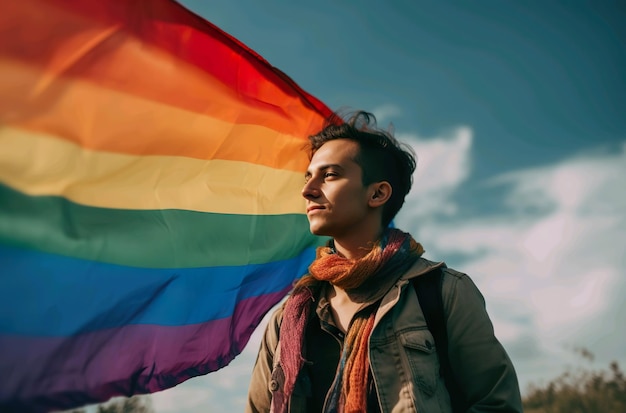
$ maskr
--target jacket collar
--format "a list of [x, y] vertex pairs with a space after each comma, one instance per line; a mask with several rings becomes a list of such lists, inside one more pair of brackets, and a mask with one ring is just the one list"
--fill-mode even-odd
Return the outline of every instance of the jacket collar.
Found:
[[407, 280], [420, 276], [429, 272], [434, 269], [439, 268], [447, 268], [445, 262], [437, 262], [428, 260], [423, 258], [419, 258], [412, 267], [410, 267], [400, 279], [400, 281]]

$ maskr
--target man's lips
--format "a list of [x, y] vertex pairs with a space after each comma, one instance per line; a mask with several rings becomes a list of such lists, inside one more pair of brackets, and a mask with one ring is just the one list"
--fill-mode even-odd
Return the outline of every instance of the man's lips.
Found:
[[325, 208], [324, 207], [319, 205], [315, 205], [307, 207], [306, 212], [308, 214], [312, 212], [317, 210], [321, 210]]

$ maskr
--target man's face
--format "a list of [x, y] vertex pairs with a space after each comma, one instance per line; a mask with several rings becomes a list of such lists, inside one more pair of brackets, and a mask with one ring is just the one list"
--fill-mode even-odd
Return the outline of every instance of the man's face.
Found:
[[368, 205], [368, 188], [362, 184], [362, 169], [354, 160], [360, 148], [356, 142], [346, 139], [339, 139], [326, 142], [314, 153], [305, 176], [306, 182], [301, 193], [306, 200], [307, 214], [310, 225], [310, 229], [313, 234], [338, 238], [359, 230], [360, 225], [371, 210]]

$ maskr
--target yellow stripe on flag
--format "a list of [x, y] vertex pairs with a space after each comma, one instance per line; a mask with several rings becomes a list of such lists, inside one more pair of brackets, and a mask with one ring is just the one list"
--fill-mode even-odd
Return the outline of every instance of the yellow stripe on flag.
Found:
[[299, 194], [303, 184], [303, 174], [250, 163], [224, 160], [204, 160], [173, 156], [139, 156], [89, 150], [70, 142], [52, 136], [15, 128], [5, 127], [0, 129], [0, 181], [24, 193], [31, 195], [57, 195], [85, 205], [109, 208], [146, 210], [161, 209], [180, 209], [214, 213], [263, 215], [304, 213], [304, 200]]

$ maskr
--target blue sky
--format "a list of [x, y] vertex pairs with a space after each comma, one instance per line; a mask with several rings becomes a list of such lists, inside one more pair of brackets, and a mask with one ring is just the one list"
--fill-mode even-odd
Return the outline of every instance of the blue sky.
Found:
[[[574, 349], [585, 346], [595, 354], [594, 367], [606, 367], [611, 359], [626, 364], [626, 339], [620, 331], [626, 323], [625, 276], [626, 192], [623, 181], [626, 175], [626, 9], [620, 1], [490, 1], [320, 1], [312, 2], [264, 1], [213, 2], [186, 0], [183, 4], [252, 48], [333, 109], [348, 107], [373, 111], [384, 127], [391, 121], [398, 137], [415, 147], [419, 160], [414, 189], [395, 224], [413, 234], [425, 246], [427, 258], [444, 261], [471, 276], [482, 290], [497, 333], [517, 367], [523, 391], [530, 382], [542, 383], [579, 362]], [[242, 411], [261, 332], [257, 331], [243, 354], [224, 369], [151, 396], [156, 412]]]

